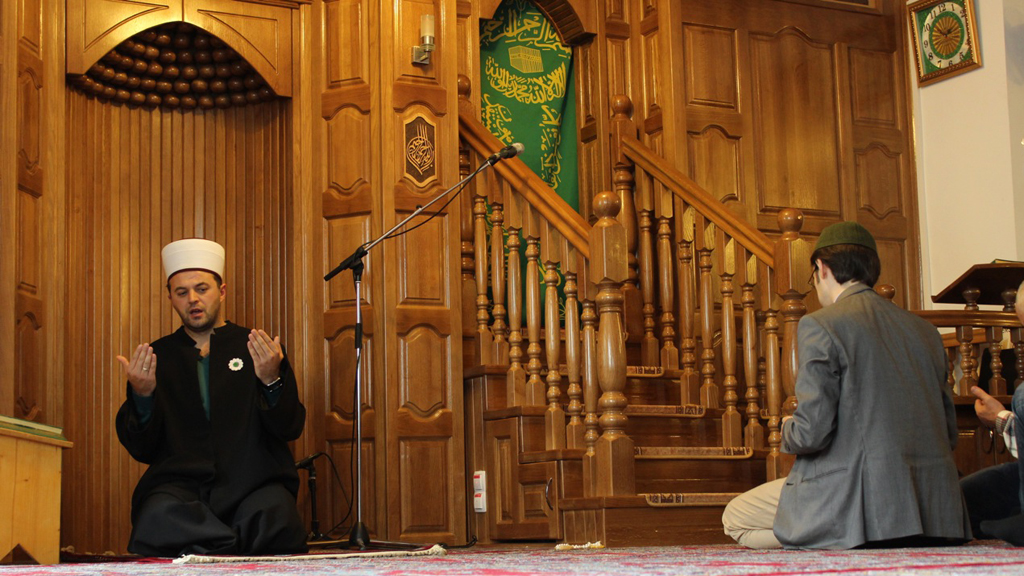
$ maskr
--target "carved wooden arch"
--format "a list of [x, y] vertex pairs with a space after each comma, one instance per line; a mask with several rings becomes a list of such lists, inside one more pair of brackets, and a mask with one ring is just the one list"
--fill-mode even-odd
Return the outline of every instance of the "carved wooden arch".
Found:
[[[592, 39], [597, 32], [596, 15], [596, 10], [592, 5], [595, 0], [531, 0], [542, 13], [551, 21], [564, 44], [572, 46], [586, 43]], [[483, 0], [481, 8], [481, 19], [492, 19], [502, 0]]]
[[111, 50], [136, 34], [165, 23], [184, 22], [191, 24], [219, 38], [241, 56], [266, 82], [277, 96], [292, 96], [292, 19], [295, 9], [305, 0], [274, 0], [274, 5], [228, 0], [67, 0], [67, 49], [66, 72], [72, 75], [82, 75]]

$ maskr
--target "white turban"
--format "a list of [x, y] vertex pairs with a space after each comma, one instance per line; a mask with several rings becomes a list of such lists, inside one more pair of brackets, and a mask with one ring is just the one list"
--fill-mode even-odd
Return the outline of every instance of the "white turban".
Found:
[[163, 265], [167, 279], [182, 270], [197, 269], [207, 270], [214, 273], [223, 279], [225, 262], [225, 249], [218, 243], [203, 239], [194, 238], [180, 240], [167, 244], [162, 250]]

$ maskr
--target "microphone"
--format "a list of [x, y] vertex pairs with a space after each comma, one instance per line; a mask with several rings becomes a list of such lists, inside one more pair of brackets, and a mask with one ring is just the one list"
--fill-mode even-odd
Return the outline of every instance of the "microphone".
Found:
[[521, 143], [517, 142], [503, 148], [494, 154], [493, 154], [487, 159], [487, 163], [492, 166], [503, 159], [511, 158], [523, 153], [526, 147]]
[[316, 459], [325, 454], [322, 452], [317, 452], [300, 460], [295, 463], [296, 469], [308, 468], [313, 462]]

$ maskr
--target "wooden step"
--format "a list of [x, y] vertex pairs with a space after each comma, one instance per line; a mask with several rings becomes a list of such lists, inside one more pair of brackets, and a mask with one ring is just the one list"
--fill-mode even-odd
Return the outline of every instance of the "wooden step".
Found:
[[565, 498], [560, 503], [563, 516], [564, 542], [570, 544], [582, 544], [599, 541], [607, 547], [731, 543], [732, 539], [724, 534], [721, 517], [725, 507], [738, 493], [720, 493], [643, 493], [636, 496], [615, 497]]
[[648, 493], [693, 493], [744, 492], [766, 481], [765, 451], [755, 451], [748, 448], [694, 447], [636, 447], [635, 473], [637, 491]]

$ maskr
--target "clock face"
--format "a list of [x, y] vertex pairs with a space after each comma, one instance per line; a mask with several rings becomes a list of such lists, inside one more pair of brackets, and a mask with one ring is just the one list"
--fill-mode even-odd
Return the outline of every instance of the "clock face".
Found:
[[967, 17], [962, 1], [949, 0], [937, 4], [931, 8], [916, 14], [922, 60], [923, 73], [946, 69], [971, 59], [971, 45], [968, 40]]

